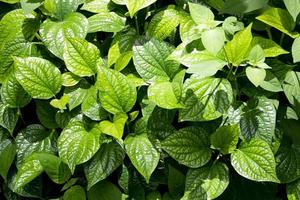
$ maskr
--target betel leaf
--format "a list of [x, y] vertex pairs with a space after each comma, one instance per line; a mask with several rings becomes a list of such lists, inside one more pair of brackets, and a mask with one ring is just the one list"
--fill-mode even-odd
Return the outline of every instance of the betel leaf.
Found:
[[75, 185], [70, 188], [64, 193], [63, 198], [65, 200], [85, 200], [86, 198], [86, 194], [84, 188], [78, 185]]
[[158, 152], [148, 138], [146, 133], [143, 133], [139, 135], [128, 135], [124, 141], [126, 152], [135, 168], [137, 169], [140, 174], [144, 177], [147, 183], [149, 183], [151, 175], [155, 169], [158, 164], [160, 156], [159, 152]]
[[137, 96], [136, 89], [126, 78], [126, 76], [121, 73], [111, 69], [106, 68], [101, 66], [98, 74], [97, 81], [97, 85], [99, 92], [100, 101], [104, 109], [111, 113], [115, 114], [121, 112], [127, 112], [131, 110], [134, 105], [136, 101]]
[[235, 170], [242, 176], [248, 179], [256, 181], [262, 181], [279, 182], [278, 178], [277, 178], [275, 169], [276, 165], [274, 156], [272, 151], [270, 147], [267, 143], [262, 140], [258, 139], [253, 139], [248, 142], [246, 141], [242, 142], [237, 150], [231, 154], [231, 163]]
[[222, 13], [235, 14], [242, 14], [247, 13], [266, 7], [268, 3], [268, 0], [226, 0], [222, 9], [221, 10]]
[[78, 0], [45, 0], [44, 4], [43, 4], [45, 9], [49, 12], [50, 15], [60, 20], [63, 20], [65, 16], [77, 10], [78, 5], [79, 7], [80, 1]]
[[206, 166], [196, 169], [189, 169], [186, 179], [186, 185], [185, 194], [188, 200], [197, 199], [214, 199], [221, 195], [225, 190], [229, 184], [229, 170], [227, 166], [222, 163], [218, 162], [213, 164], [209, 164]]
[[298, 179], [298, 180], [288, 184], [287, 187], [287, 194], [288, 200], [296, 200], [300, 198], [300, 179]]
[[[203, 33], [201, 37], [201, 40], [206, 50], [207, 50], [214, 55], [216, 55], [223, 47], [226, 39], [224, 30], [221, 28], [216, 28], [203, 32]], [[211, 41], [214, 41], [212, 44]]]
[[299, 57], [300, 47], [300, 37], [299, 37], [295, 39], [292, 45], [292, 50], [293, 62], [295, 63], [300, 61], [300, 55]]
[[130, 16], [131, 17], [132, 17], [140, 10], [144, 8], [149, 6], [157, 1], [158, 0], [138, 0], [140, 1], [134, 0], [126, 0], [125, 3], [128, 9]]
[[68, 87], [76, 85], [81, 79], [82, 78], [70, 72], [66, 72], [62, 74], [63, 84], [63, 86], [67, 86]]
[[15, 142], [8, 138], [5, 134], [4, 128], [3, 130], [1, 127], [0, 134], [0, 160], [2, 161], [0, 167], [0, 174], [4, 180], [7, 180], [7, 175], [10, 168], [14, 160], [16, 153], [16, 146]]
[[112, 183], [105, 180], [98, 183], [88, 191], [88, 199], [93, 200], [103, 199], [104, 200], [122, 200], [122, 193], [118, 187]]
[[59, 22], [55, 22], [50, 20], [49, 19], [43, 22], [39, 31], [42, 39], [44, 43], [51, 52], [56, 56], [62, 59], [63, 59], [64, 48], [67, 40], [67, 38], [74, 37], [79, 38], [83, 38], [86, 36], [88, 29], [88, 22], [87, 18], [83, 15], [79, 13], [70, 13], [65, 17], [63, 21]]
[[171, 165], [169, 165], [168, 170], [168, 188], [170, 193], [172, 197], [178, 197], [182, 196], [183, 192], [184, 192], [185, 182], [186, 177], [185, 176], [180, 170], [176, 168]]
[[70, 112], [72, 110], [81, 104], [84, 100], [88, 92], [90, 85], [84, 80], [80, 82], [75, 86], [65, 88], [64, 93], [64, 95], [68, 96], [68, 104]]
[[15, 76], [18, 81], [27, 92], [34, 98], [44, 99], [48, 99], [56, 95], [60, 91], [62, 84], [62, 80], [60, 71], [57, 67], [47, 60], [40, 58], [34, 57], [30, 57], [24, 58], [14, 57], [16, 69]]
[[266, 76], [266, 70], [264, 69], [251, 67], [247, 67], [246, 70], [246, 74], [248, 79], [257, 87], [263, 82]]
[[277, 29], [293, 38], [295, 38], [300, 34], [293, 32], [293, 31], [295, 27], [295, 23], [292, 17], [288, 12], [289, 11], [279, 8], [270, 7], [259, 16], [255, 18]]
[[55, 108], [57, 108], [61, 110], [65, 109], [68, 102], [69, 98], [67, 95], [63, 95], [60, 99], [53, 99], [50, 101], [50, 105], [54, 107]]
[[67, 163], [70, 168], [73, 174], [76, 166], [76, 165], [81, 164], [89, 160], [98, 150], [100, 146], [100, 136], [101, 132], [97, 126], [98, 125], [94, 125], [91, 130], [86, 130], [82, 121], [81, 116], [76, 117], [78, 118], [73, 118], [63, 130], [59, 138], [58, 139], [57, 144], [59, 155], [62, 160]]
[[167, 80], [173, 77], [179, 68], [179, 63], [174, 61], [166, 60], [171, 53], [173, 49], [170, 45], [165, 42], [153, 39], [142, 44], [135, 44], [133, 48], [133, 59], [135, 67], [140, 76], [146, 81], [152, 82], [158, 79], [165, 79]]
[[162, 11], [153, 16], [150, 23], [149, 22], [148, 30], [148, 34], [153, 37], [155, 37], [162, 40], [166, 38], [171, 35], [171, 34], [178, 25], [179, 23], [180, 17], [178, 11], [173, 8], [169, 8], [167, 9]]
[[236, 148], [236, 146], [238, 142], [240, 132], [239, 127], [238, 125], [230, 125], [226, 126], [223, 126], [217, 129], [210, 137], [212, 148], [220, 150], [220, 152], [224, 154], [228, 154], [233, 153]]
[[0, 126], [1, 126], [9, 131], [10, 134], [13, 135], [13, 132], [17, 124], [18, 118], [19, 118], [18, 109], [14, 108], [10, 108], [9, 106], [4, 104], [4, 103], [0, 101]]
[[254, 36], [252, 40], [252, 46], [254, 46], [258, 44], [263, 49], [265, 57], [275, 57], [284, 54], [288, 54], [289, 52], [283, 49], [276, 43], [273, 40], [264, 38], [259, 36]]
[[293, 18], [295, 22], [297, 19], [298, 14], [299, 16], [300, 10], [300, 1], [298, 0], [284, 0], [284, 3], [287, 9]]
[[125, 124], [128, 118], [126, 114], [122, 113], [118, 113], [114, 115], [114, 117], [113, 122], [112, 122], [105, 120], [100, 122], [99, 127], [101, 131], [105, 134], [112, 136], [117, 139], [121, 139], [123, 135], [124, 129]]
[[67, 69], [72, 72], [72, 73], [81, 77], [94, 75], [97, 71], [97, 62], [100, 62], [100, 53], [97, 47], [83, 39], [77, 38], [67, 38], [66, 43], [65, 50], [63, 54], [63, 57], [66, 64]]
[[91, 0], [93, 1], [89, 1], [85, 2], [81, 8], [81, 10], [85, 10], [90, 12], [95, 13], [107, 12], [108, 10], [108, 5], [110, 1], [111, 0]]
[[200, 24], [209, 24], [213, 22], [214, 20], [214, 15], [212, 11], [207, 7], [203, 5], [194, 3], [190, 3], [188, 4], [189, 6], [190, 14], [195, 23]]
[[225, 48], [224, 46], [226, 58], [229, 60], [227, 61], [231, 63], [235, 66], [239, 66], [244, 60], [247, 56], [250, 46], [251, 48], [252, 34], [251, 32], [252, 24], [251, 24], [248, 26], [243, 30], [235, 34], [232, 40], [226, 43]]
[[206, 121], [215, 119], [221, 117], [224, 110], [225, 111], [228, 109], [233, 100], [233, 97], [231, 85], [229, 81], [225, 79], [210, 77], [202, 78], [198, 78], [198, 76], [192, 76], [184, 82], [183, 90], [186, 94], [183, 101], [186, 108], [179, 110], [179, 121]]
[[96, 14], [88, 18], [89, 23], [89, 27], [88, 32], [91, 33], [100, 31], [107, 32], [118, 32], [125, 28], [125, 23], [126, 19], [118, 15], [114, 12], [102, 12], [97, 14]]
[[181, 164], [183, 164], [189, 167], [194, 168], [200, 167], [206, 164], [210, 160], [211, 156], [211, 151], [209, 148], [210, 144], [209, 139], [207, 132], [203, 129], [199, 127], [186, 127], [174, 133], [169, 136], [161, 143], [162, 147], [167, 153]]
[[98, 182], [104, 179], [108, 176], [122, 164], [125, 156], [125, 152], [121, 146], [117, 142], [113, 141], [114, 142], [106, 143], [102, 144], [100, 149], [86, 165], [84, 169], [85, 169], [85, 176], [87, 177], [88, 183], [88, 190]]
[[292, 105], [293, 105], [297, 102], [300, 102], [300, 72], [294, 71], [291, 71], [287, 72], [285, 77], [283, 86], [283, 90], [287, 98]]

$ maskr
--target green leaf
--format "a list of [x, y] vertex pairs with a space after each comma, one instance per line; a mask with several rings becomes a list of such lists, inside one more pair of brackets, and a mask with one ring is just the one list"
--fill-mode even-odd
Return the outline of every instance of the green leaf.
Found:
[[69, 14], [77, 10], [78, 5], [79, 7], [80, 1], [76, 0], [45, 0], [44, 4], [43, 4], [45, 9], [48, 11], [51, 16], [55, 17], [60, 20], [62, 20]]
[[238, 143], [240, 131], [238, 125], [230, 125], [226, 126], [222, 126], [219, 128], [211, 135], [210, 139], [212, 147], [213, 148], [218, 150], [223, 154], [229, 154], [233, 153], [236, 148], [237, 143]]
[[91, 200], [100, 200], [98, 199], [105, 200], [122, 200], [122, 194], [118, 187], [113, 184], [112, 183], [105, 180], [98, 183], [88, 191], [88, 199]]
[[86, 1], [81, 8], [81, 10], [85, 10], [93, 13], [97, 13], [108, 12], [108, 5], [110, 1], [111, 0], [93, 0], [91, 1]]
[[249, 59], [248, 63], [253, 66], [259, 66], [260, 63], [264, 63], [265, 59], [265, 55], [263, 50], [261, 46], [260, 45], [256, 45], [252, 47], [250, 51], [248, 57], [248, 61]]
[[296, 200], [300, 198], [300, 179], [298, 179], [298, 180], [294, 182], [287, 185], [287, 194], [288, 200]]
[[263, 82], [266, 76], [266, 70], [264, 69], [251, 67], [247, 67], [246, 70], [246, 74], [248, 79], [257, 87]]
[[299, 16], [300, 10], [300, 1], [298, 0], [284, 0], [284, 3], [287, 9], [293, 18], [295, 22], [297, 19], [298, 14]]
[[244, 114], [243, 112], [239, 121], [242, 137], [243, 138], [247, 140], [248, 140], [254, 137], [256, 132], [258, 128], [259, 123], [258, 120], [257, 116], [259, 112], [259, 111], [255, 110], [250, 110], [245, 112]]
[[86, 200], [86, 194], [84, 188], [78, 185], [74, 185], [76, 186], [73, 186], [65, 192], [63, 196], [63, 200]]
[[54, 99], [50, 101], [50, 105], [51, 105], [55, 108], [57, 108], [61, 110], [65, 109], [68, 102], [69, 98], [67, 95], [63, 95], [60, 99]]
[[154, 102], [157, 106], [167, 109], [183, 108], [183, 106], [179, 101], [177, 98], [174, 90], [175, 88], [173, 87], [171, 82], [153, 82], [148, 88], [148, 97], [150, 101]]
[[292, 71], [288, 71], [290, 72], [287, 72], [284, 80], [283, 89], [286, 96], [291, 104], [294, 105], [296, 101], [299, 102], [300, 102], [300, 72]]
[[185, 180], [186, 178], [184, 174], [178, 169], [174, 167], [171, 165], [169, 165], [168, 170], [168, 187], [169, 191], [173, 198], [174, 197], [181, 197], [184, 191], [185, 184]]
[[288, 35], [293, 38], [295, 38], [300, 34], [293, 32], [291, 31], [293, 31], [295, 27], [295, 23], [292, 17], [288, 12], [289, 11], [279, 8], [270, 7], [270, 8], [264, 11], [260, 16], [259, 16], [255, 18], [271, 26]]
[[275, 92], [279, 92], [283, 91], [281, 84], [277, 77], [271, 72], [270, 71], [266, 71], [266, 75], [265, 80], [260, 84], [260, 88], [261, 87], [266, 90], [268, 91]]
[[125, 1], [131, 18], [140, 10], [149, 6], [157, 1], [158, 0], [137, 0], [139, 1], [135, 0], [127, 0]]
[[18, 119], [19, 117], [18, 110], [14, 108], [9, 108], [7, 105], [3, 104], [0, 100], [0, 126], [1, 126], [9, 131], [10, 134], [13, 135], [13, 132], [17, 124]]
[[166, 60], [173, 50], [173, 47], [166, 43], [155, 39], [151, 39], [151, 40], [143, 44], [136, 44], [133, 48], [133, 59], [135, 67], [140, 76], [146, 81], [152, 82], [158, 79], [169, 79], [173, 77], [179, 68], [179, 63], [172, 61]]
[[76, 166], [76, 165], [81, 164], [89, 160], [98, 150], [100, 146], [100, 135], [101, 133], [99, 129], [96, 125], [89, 131], [86, 130], [82, 121], [81, 117], [76, 117], [78, 118], [73, 118], [63, 130], [57, 141], [57, 145], [60, 158], [66, 163], [67, 163], [70, 168], [73, 174]]
[[68, 103], [69, 109], [70, 111], [74, 109], [76, 107], [80, 105], [84, 100], [88, 92], [89, 87], [90, 85], [84, 80], [77, 85], [72, 87], [65, 88], [64, 93], [64, 95], [68, 96]]
[[64, 86], [68, 87], [76, 85], [81, 79], [80, 77], [70, 72], [66, 72], [62, 74], [63, 83], [63, 87]]
[[276, 169], [277, 175], [281, 183], [289, 183], [296, 180], [300, 178], [300, 173], [299, 169], [300, 161], [300, 148], [294, 145], [290, 146], [284, 146], [280, 147], [276, 155], [276, 162], [277, 164]]
[[169, 155], [180, 163], [192, 168], [200, 167], [206, 164], [210, 160], [211, 156], [211, 151], [209, 148], [210, 144], [208, 135], [205, 130], [199, 127], [188, 127], [181, 129], [177, 132], [169, 136], [161, 143], [162, 147]]
[[149, 183], [149, 182], [151, 175], [155, 169], [158, 164], [160, 156], [159, 152], [158, 152], [149, 140], [146, 133], [142, 133], [144, 134], [136, 135], [128, 135], [125, 140], [124, 142], [126, 151], [131, 161], [131, 162], [141, 175], [145, 178], [147, 183]]
[[56, 109], [49, 104], [50, 103], [45, 101], [39, 100], [37, 101], [35, 101], [36, 107], [36, 113], [38, 118], [42, 125], [46, 127], [46, 128], [53, 129], [58, 127], [58, 125], [55, 120], [55, 116], [57, 111], [57, 109]]
[[226, 0], [224, 5], [220, 12], [225, 13], [232, 14], [234, 15], [247, 13], [251, 12], [255, 10], [261, 9], [267, 6], [268, 2], [268, 0]]
[[3, 102], [5, 104], [12, 108], [20, 108], [25, 106], [30, 102], [31, 98], [19, 83], [15, 77], [14, 73], [11, 73], [5, 80], [2, 84], [1, 91], [1, 99]]
[[244, 25], [243, 23], [238, 21], [236, 17], [232, 16], [228, 16], [230, 17], [227, 17], [224, 21], [222, 25], [222, 27], [226, 33], [229, 33], [230, 35], [234, 35], [234, 33], [239, 31], [243, 29], [244, 29]]
[[63, 59], [64, 49], [65, 46], [67, 41], [67, 38], [72, 37], [81, 38], [85, 38], [86, 35], [88, 30], [88, 21], [85, 16], [79, 13], [71, 13], [66, 16], [63, 21], [59, 22], [55, 22], [48, 19], [43, 22], [39, 31], [42, 39], [47, 48], [56, 56], [62, 59]]
[[276, 177], [276, 173], [275, 169], [276, 165], [273, 153], [271, 149], [267, 143], [262, 140], [258, 139], [253, 139], [248, 142], [244, 141], [235, 152], [231, 154], [231, 163], [235, 170], [242, 176], [248, 179], [261, 182], [259, 181], [279, 182], [278, 178]]
[[60, 91], [62, 84], [62, 80], [60, 71], [57, 67], [47, 60], [41, 58], [33, 57], [22, 58], [14, 57], [16, 69], [15, 75], [17, 80], [28, 93], [28, 94], [34, 98], [44, 99], [48, 99], [56, 95]]
[[179, 25], [180, 17], [178, 11], [171, 7], [167, 9], [160, 12], [155, 15], [154, 15], [149, 24], [147, 30], [149, 35], [151, 36], [162, 40], [166, 38], [171, 35], [171, 34], [174, 30]]
[[243, 30], [235, 34], [232, 40], [226, 43], [225, 47], [225, 54], [229, 62], [233, 64], [235, 66], [239, 66], [245, 59], [246, 58], [249, 51], [250, 46], [251, 48], [252, 35], [251, 30], [252, 24], [251, 24]]
[[201, 79], [196, 76], [192, 76], [192, 77], [186, 80], [183, 87], [184, 95], [185, 93], [184, 102], [185, 108], [179, 111], [179, 121], [204, 121], [216, 119], [223, 115], [221, 114], [228, 109], [230, 105], [233, 101], [233, 95], [231, 85], [228, 80], [224, 79], [216, 78], [212, 77], [208, 77]]
[[258, 45], [257, 44], [261, 46], [264, 52], [265, 57], [276, 57], [283, 54], [288, 54], [289, 52], [285, 50], [273, 41], [274, 40], [264, 38], [259, 36], [254, 36], [252, 42], [252, 46]]
[[97, 71], [97, 62], [99, 62], [101, 58], [100, 57], [100, 53], [97, 47], [91, 43], [90, 43], [83, 39], [79, 38], [67, 38], [66, 43], [65, 50], [63, 54], [64, 61], [65, 61], [67, 69], [72, 72], [72, 73], [81, 77], [94, 75]]
[[215, 164], [202, 167], [198, 169], [189, 169], [186, 179], [186, 187], [185, 194], [189, 194], [187, 199], [214, 199], [221, 195], [225, 190], [229, 184], [229, 171], [228, 167], [224, 164], [219, 162], [215, 163]]
[[89, 26], [88, 32], [91, 33], [100, 31], [107, 32], [118, 32], [125, 28], [125, 24], [126, 18], [124, 18], [118, 15], [114, 12], [102, 12], [97, 14], [96, 14], [88, 18]]
[[300, 55], [299, 57], [300, 53], [300, 37], [299, 37], [295, 39], [292, 45], [292, 50], [293, 62], [295, 63], [300, 61]]
[[111, 69], [104, 67], [100, 67], [98, 74], [97, 81], [97, 85], [99, 92], [100, 101], [104, 109], [113, 114], [121, 112], [127, 112], [131, 110], [135, 103], [137, 95], [135, 87], [126, 79], [126, 76], [121, 73]]
[[121, 139], [123, 135], [124, 129], [125, 124], [128, 118], [126, 114], [122, 113], [118, 113], [114, 115], [114, 117], [113, 122], [112, 122], [105, 120], [100, 122], [99, 127], [101, 131], [105, 134], [112, 136], [117, 139]]
[[5, 181], [7, 180], [7, 175], [10, 168], [14, 160], [16, 153], [16, 144], [5, 135], [5, 133], [4, 129], [1, 128], [0, 133], [0, 160], [2, 160], [0, 167], [0, 174]]
[[214, 15], [212, 11], [207, 7], [200, 4], [192, 3], [189, 2], [188, 4], [189, 6], [190, 14], [195, 23], [200, 24], [209, 24], [214, 21]]
[[[214, 55], [216, 55], [223, 47], [226, 39], [224, 30], [222, 28], [218, 27], [218, 28], [213, 29], [203, 32], [202, 37], [201, 35], [201, 40], [206, 50], [207, 50]], [[214, 41], [213, 43], [211, 42]]]
[[111, 142], [109, 143], [105, 143], [101, 145], [101, 147], [91, 160], [92, 161], [88, 162], [84, 169], [88, 182], [88, 190], [98, 182], [105, 179], [107, 177], [123, 163], [123, 160], [125, 156], [125, 152], [121, 146], [116, 142]]

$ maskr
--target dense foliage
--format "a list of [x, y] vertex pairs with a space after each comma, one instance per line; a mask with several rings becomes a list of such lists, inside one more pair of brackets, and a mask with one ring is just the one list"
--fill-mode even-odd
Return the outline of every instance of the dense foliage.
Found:
[[208, 199], [229, 200], [266, 200], [281, 199], [300, 200], [300, 67], [300, 21], [297, 17], [300, 11], [300, 0], [79, 0], [0, 0], [0, 94], [0, 199], [16, 200], [21, 199], [106, 200], [204, 200]]

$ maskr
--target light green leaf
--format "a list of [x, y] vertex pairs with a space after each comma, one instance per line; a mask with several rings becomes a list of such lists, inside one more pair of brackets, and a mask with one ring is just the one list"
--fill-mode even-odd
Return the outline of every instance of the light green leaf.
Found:
[[244, 25], [243, 22], [238, 21], [236, 17], [232, 16], [228, 16], [230, 17], [227, 17], [224, 21], [222, 25], [222, 27], [226, 33], [229, 33], [230, 35], [234, 35], [234, 33], [239, 31], [243, 29], [244, 29]]
[[81, 8], [81, 10], [85, 10], [93, 13], [97, 13], [108, 12], [108, 5], [110, 1], [111, 0], [93, 0], [91, 1], [86, 1]]
[[300, 72], [290, 71], [288, 72], [287, 72], [284, 80], [283, 89], [286, 96], [291, 104], [293, 105], [295, 104], [295, 100], [298, 102], [300, 102]]
[[256, 10], [261, 9], [267, 6], [268, 2], [268, 0], [226, 0], [224, 5], [222, 9], [221, 10], [222, 13], [226, 13], [234, 15], [248, 13]]
[[122, 200], [122, 193], [119, 188], [110, 182], [109, 182], [105, 180], [98, 183], [88, 191], [88, 199], [91, 200], [100, 200], [98, 199], [105, 200]]
[[179, 63], [172, 61], [166, 60], [173, 50], [173, 47], [164, 42], [154, 39], [152, 39], [143, 44], [138, 44], [133, 47], [133, 59], [135, 67], [140, 76], [146, 81], [152, 82], [158, 79], [163, 79], [167, 80], [173, 77], [179, 68]]
[[144, 134], [136, 135], [128, 135], [125, 140], [124, 142], [126, 151], [131, 161], [134, 166], [138, 171], [146, 180], [147, 184], [149, 182], [151, 175], [155, 169], [159, 161], [160, 155], [159, 153], [152, 144], [149, 140], [146, 133], [142, 133]]
[[277, 44], [272, 40], [264, 38], [259, 36], [254, 36], [252, 42], [252, 46], [258, 45], [257, 44], [261, 46], [264, 52], [265, 57], [276, 57], [283, 54], [288, 54], [289, 52], [283, 49]]
[[121, 73], [111, 69], [104, 67], [100, 67], [98, 74], [97, 81], [97, 85], [99, 92], [100, 101], [104, 109], [111, 113], [115, 114], [121, 112], [127, 112], [131, 110], [134, 105], [136, 101], [137, 95], [135, 87], [126, 79], [126, 76]]
[[157, 1], [158, 0], [126, 0], [126, 5], [127, 7], [131, 18], [140, 10], [149, 6]]
[[212, 147], [213, 148], [218, 150], [223, 154], [229, 154], [233, 153], [236, 148], [237, 143], [238, 143], [240, 131], [238, 125], [230, 125], [226, 126], [222, 126], [219, 128], [211, 135], [210, 139]]
[[225, 190], [229, 184], [229, 170], [228, 168], [225, 164], [218, 162], [217, 163], [199, 168], [200, 169], [189, 169], [188, 173], [187, 174], [186, 181], [185, 194], [189, 193], [188, 194], [188, 200], [197, 199], [201, 200], [208, 199], [214, 199], [221, 195]]
[[251, 30], [252, 24], [251, 24], [243, 30], [235, 34], [232, 40], [226, 43], [225, 48], [225, 53], [228, 60], [231, 63], [235, 66], [239, 66], [245, 59], [246, 58], [249, 51], [250, 46], [251, 48], [252, 35]]
[[292, 45], [292, 50], [293, 62], [295, 63], [300, 61], [300, 37], [299, 37], [295, 39]]
[[80, 1], [78, 0], [45, 0], [44, 4], [43, 4], [45, 9], [48, 11], [51, 16], [55, 17], [60, 20], [62, 20], [69, 14], [77, 10], [78, 5], [79, 7]]
[[184, 21], [180, 23], [180, 37], [183, 42], [187, 44], [191, 42], [200, 38], [201, 38], [202, 32], [205, 30], [203, 26], [197, 25], [189, 15], [188, 20], [184, 20]]
[[88, 182], [88, 190], [98, 182], [105, 179], [107, 177], [123, 163], [123, 160], [125, 156], [125, 152], [121, 146], [116, 142], [111, 142], [109, 143], [105, 143], [101, 145], [101, 147], [91, 160], [92, 161], [88, 162], [84, 169]]
[[246, 74], [248, 79], [257, 87], [263, 82], [266, 76], [266, 73], [265, 69], [250, 67], [250, 66], [246, 68]]
[[5, 135], [5, 133], [4, 129], [1, 128], [0, 131], [0, 160], [2, 161], [0, 167], [0, 174], [5, 181], [7, 180], [7, 175], [10, 168], [14, 160], [16, 153], [16, 144]]
[[86, 200], [86, 196], [84, 188], [78, 185], [74, 185], [76, 186], [73, 186], [65, 192], [63, 196], [63, 200]]
[[281, 84], [277, 77], [269, 71], [266, 71], [266, 76], [264, 80], [260, 85], [260, 87], [268, 91], [274, 92], [278, 92], [283, 91]]
[[175, 88], [173, 87], [171, 82], [153, 82], [148, 88], [148, 98], [158, 106], [163, 108], [168, 109], [183, 108], [183, 106], [179, 101], [177, 98], [174, 90]]
[[54, 99], [50, 101], [50, 105], [51, 105], [55, 108], [57, 108], [61, 110], [65, 109], [67, 104], [68, 104], [69, 98], [67, 95], [63, 95], [60, 99]]
[[200, 24], [209, 24], [214, 21], [214, 15], [212, 11], [207, 7], [203, 5], [189, 2], [188, 4], [189, 6], [190, 14], [195, 23]]
[[118, 15], [114, 12], [103, 12], [96, 14], [88, 18], [89, 23], [89, 27], [88, 32], [91, 33], [100, 31], [107, 32], [118, 32], [125, 28], [125, 24], [126, 18], [124, 18]]
[[64, 95], [68, 96], [68, 104], [70, 112], [72, 110], [81, 104], [84, 100], [88, 92], [90, 85], [84, 80], [77, 85], [72, 87], [69, 87], [65, 88], [64, 93]]
[[265, 55], [263, 50], [261, 46], [260, 45], [256, 45], [252, 47], [248, 56], [248, 61], [249, 59], [248, 63], [253, 66], [258, 66], [258, 64], [263, 63], [264, 63], [265, 59]]
[[97, 47], [91, 43], [90, 43], [83, 39], [79, 38], [67, 38], [66, 43], [65, 50], [63, 54], [63, 57], [66, 64], [67, 69], [72, 72], [72, 73], [81, 77], [94, 75], [97, 71], [97, 62], [99, 62], [101, 58], [100, 57], [100, 53]]
[[271, 26], [288, 35], [293, 38], [295, 38], [299, 36], [299, 34], [294, 32], [293, 31], [295, 27], [295, 23], [292, 17], [288, 12], [289, 11], [279, 8], [270, 7], [270, 8], [264, 11], [260, 16], [259, 16], [255, 18]]
[[216, 119], [223, 115], [221, 114], [226, 112], [233, 101], [233, 94], [230, 82], [226, 79], [214, 78], [215, 77], [198, 78], [197, 76], [193, 76], [185, 81], [183, 89], [185, 96], [183, 101], [186, 108], [179, 110], [179, 121], [204, 121]]
[[210, 160], [211, 156], [211, 151], [209, 148], [210, 144], [208, 135], [205, 130], [199, 127], [188, 127], [181, 129], [177, 132], [169, 136], [161, 143], [162, 147], [169, 155], [180, 163], [185, 165], [191, 168], [195, 168], [200, 167], [206, 164]]
[[76, 117], [78, 118], [73, 118], [63, 130], [57, 141], [57, 145], [60, 158], [66, 163], [67, 163], [70, 168], [73, 174], [76, 166], [76, 165], [81, 164], [89, 160], [98, 150], [100, 146], [100, 136], [101, 132], [97, 126], [95, 125], [91, 130], [87, 131], [84, 126], [81, 117]]
[[114, 117], [113, 122], [112, 122], [105, 120], [100, 122], [99, 126], [101, 131], [106, 134], [112, 136], [117, 139], [121, 139], [123, 135], [124, 129], [125, 124], [128, 118], [126, 114], [122, 113], [118, 113], [114, 115]]
[[147, 29], [149, 35], [153, 37], [155, 37], [162, 40], [166, 38], [171, 35], [171, 34], [174, 30], [179, 24], [180, 17], [178, 11], [173, 8], [169, 8], [167, 9], [162, 11], [153, 16], [153, 17], [150, 22]]
[[17, 80], [28, 93], [28, 94], [34, 98], [44, 99], [48, 99], [56, 95], [60, 91], [62, 84], [62, 80], [60, 71], [57, 67], [47, 60], [41, 58], [33, 57], [22, 58], [14, 57], [16, 69], [15, 75]]
[[293, 18], [295, 22], [296, 21], [298, 14], [299, 16], [300, 10], [300, 1], [298, 0], [284, 0], [284, 3], [287, 9]]
[[300, 197], [300, 179], [296, 180], [298, 181], [294, 181], [294, 182], [287, 185], [287, 194], [288, 200], [298, 200]]
[[279, 182], [278, 178], [276, 177], [276, 173], [275, 169], [276, 165], [273, 153], [271, 149], [267, 143], [262, 140], [258, 139], [253, 139], [248, 142], [244, 141], [235, 152], [231, 154], [231, 163], [235, 170], [242, 176], [248, 179], [256, 181], [262, 181]]
[[30, 102], [31, 98], [19, 83], [15, 77], [14, 73], [11, 73], [5, 80], [2, 84], [1, 91], [1, 99], [3, 102], [5, 104], [12, 108], [20, 108], [25, 106]]
[[[219, 28], [212, 29], [204, 32], [203, 33], [201, 37], [201, 40], [206, 50], [207, 50], [214, 55], [215, 55], [221, 50], [224, 45], [226, 39], [224, 30], [223, 29], [219, 27]], [[212, 42], [213, 41], [215, 42]]]
[[63, 87], [64, 86], [68, 87], [76, 85], [81, 79], [80, 77], [70, 72], [66, 72], [62, 74], [63, 83]]
[[79, 13], [71, 13], [65, 17], [63, 21], [59, 22], [55, 22], [48, 19], [44, 21], [41, 27], [39, 32], [44, 43], [51, 52], [56, 56], [62, 59], [63, 59], [64, 49], [65, 46], [67, 41], [67, 38], [73, 37], [80, 38], [85, 38], [86, 35], [88, 30], [88, 23], [89, 23], [85, 16]]
[[1, 126], [9, 131], [10, 134], [13, 135], [13, 132], [15, 128], [19, 117], [18, 110], [19, 109], [11, 108], [10, 108], [6, 105], [1, 102], [1, 99], [0, 101], [0, 126]]

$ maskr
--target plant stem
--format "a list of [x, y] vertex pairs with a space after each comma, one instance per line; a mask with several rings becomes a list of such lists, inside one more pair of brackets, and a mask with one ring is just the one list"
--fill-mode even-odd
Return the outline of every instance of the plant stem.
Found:
[[269, 38], [270, 39], [272, 40], [272, 36], [271, 31], [269, 26], [266, 30]]
[[139, 34], [140, 36], [139, 27], [138, 20], [136, 14], [135, 17], [134, 16], [135, 19], [135, 23], [138, 36]]
[[280, 45], [281, 47], [284, 39], [285, 34], [283, 33], [282, 32], [280, 39], [280, 43], [279, 43]]

